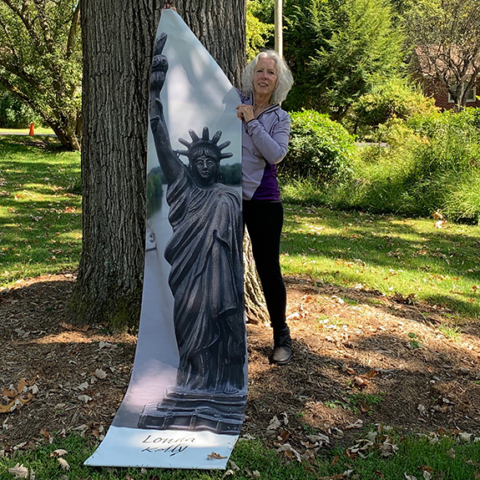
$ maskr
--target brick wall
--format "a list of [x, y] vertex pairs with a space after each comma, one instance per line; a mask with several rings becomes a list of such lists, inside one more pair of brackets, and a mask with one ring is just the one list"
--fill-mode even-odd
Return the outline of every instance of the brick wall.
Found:
[[[448, 92], [444, 84], [438, 81], [434, 82], [423, 83], [423, 90], [425, 95], [430, 97], [434, 97], [435, 101], [435, 105], [443, 110], [449, 110], [454, 108], [455, 104], [448, 101]], [[467, 102], [466, 107], [480, 107], [480, 102], [477, 97], [474, 102]], [[480, 96], [480, 81], [476, 87], [476, 96]]]

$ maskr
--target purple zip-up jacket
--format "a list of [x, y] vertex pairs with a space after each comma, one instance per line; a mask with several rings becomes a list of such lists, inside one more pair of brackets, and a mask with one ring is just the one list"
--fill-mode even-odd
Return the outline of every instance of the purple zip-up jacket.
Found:
[[[279, 105], [275, 104], [265, 110], [256, 118], [247, 123], [243, 122], [242, 137], [242, 177], [243, 199], [276, 202], [280, 201], [280, 192], [277, 179], [277, 165], [286, 155], [289, 140], [290, 126], [290, 118], [287, 112], [281, 109]], [[239, 91], [242, 104], [253, 105], [253, 97], [248, 97]]]

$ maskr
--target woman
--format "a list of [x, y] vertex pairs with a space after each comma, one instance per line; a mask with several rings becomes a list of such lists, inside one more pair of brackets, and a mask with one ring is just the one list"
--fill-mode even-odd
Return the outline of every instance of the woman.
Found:
[[281, 365], [289, 363], [292, 353], [291, 337], [286, 320], [286, 291], [281, 272], [279, 257], [281, 232], [283, 223], [283, 210], [277, 178], [276, 165], [284, 158], [288, 147], [290, 127], [290, 117], [279, 105], [286, 97], [293, 83], [292, 75], [285, 62], [275, 51], [269, 50], [259, 54], [245, 69], [242, 81], [243, 94], [239, 92], [242, 104], [237, 107], [237, 116], [243, 120], [242, 143], [243, 218], [251, 239], [253, 254], [263, 289], [274, 335], [274, 349], [271, 358], [272, 362]]

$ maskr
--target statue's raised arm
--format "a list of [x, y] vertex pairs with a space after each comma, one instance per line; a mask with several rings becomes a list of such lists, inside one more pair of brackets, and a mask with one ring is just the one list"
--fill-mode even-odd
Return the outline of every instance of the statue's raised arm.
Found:
[[158, 159], [168, 184], [171, 184], [178, 175], [182, 167], [182, 163], [178, 158], [171, 146], [167, 125], [163, 113], [163, 106], [160, 96], [165, 80], [168, 69], [168, 62], [166, 57], [162, 54], [167, 38], [166, 34], [162, 33], [156, 42], [152, 64], [152, 72], [150, 82], [150, 124], [154, 139]]

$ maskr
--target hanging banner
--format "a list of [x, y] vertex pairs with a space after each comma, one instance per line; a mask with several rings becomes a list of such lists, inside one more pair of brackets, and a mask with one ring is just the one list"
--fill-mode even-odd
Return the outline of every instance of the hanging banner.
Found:
[[244, 417], [247, 393], [247, 358], [243, 292], [241, 193], [241, 123], [235, 115], [240, 98], [219, 67], [179, 16], [173, 10], [163, 10], [156, 39], [150, 88], [147, 182], [147, 231], [143, 299], [136, 355], [130, 384], [124, 399], [103, 442], [85, 464], [93, 466], [133, 466], [170, 468], [224, 469], [239, 434]]

